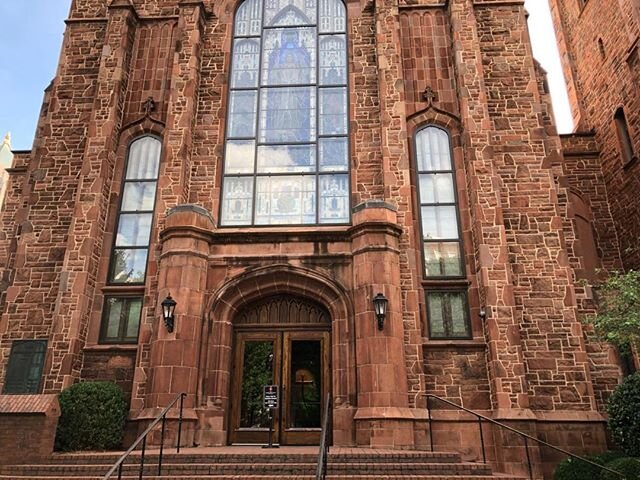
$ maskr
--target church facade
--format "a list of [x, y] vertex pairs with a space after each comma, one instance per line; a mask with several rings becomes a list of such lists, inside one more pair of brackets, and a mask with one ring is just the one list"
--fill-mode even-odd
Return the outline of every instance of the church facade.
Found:
[[[592, 289], [601, 274], [624, 266], [615, 211], [610, 205], [606, 172], [599, 165], [601, 139], [595, 134], [557, 135], [543, 73], [532, 57], [523, 2], [495, 0], [215, 0], [73, 0], [57, 75], [47, 90], [32, 151], [15, 156], [0, 228], [0, 332], [0, 382], [4, 395], [57, 393], [77, 381], [110, 380], [120, 384], [130, 401], [130, 428], [139, 430], [179, 393], [186, 393], [187, 443], [206, 446], [266, 442], [269, 421], [262, 405], [262, 386], [278, 385], [281, 404], [273, 423], [278, 444], [318, 445], [325, 400], [330, 398], [333, 445], [415, 449], [458, 449], [471, 459], [480, 456], [477, 422], [425, 396], [429, 393], [515, 426], [563, 448], [585, 453], [606, 449], [604, 404], [624, 372], [615, 350], [594, 340], [580, 320], [596, 309]], [[497, 431], [490, 433], [491, 459], [509, 472], [523, 467], [508, 436]], [[537, 463], [548, 466], [557, 460], [550, 452], [534, 450]], [[170, 297], [176, 302], [174, 315], [165, 322], [161, 303]]]

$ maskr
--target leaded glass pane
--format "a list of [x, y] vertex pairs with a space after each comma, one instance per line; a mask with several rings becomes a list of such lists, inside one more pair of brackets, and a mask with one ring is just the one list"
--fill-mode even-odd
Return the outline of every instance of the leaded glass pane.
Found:
[[262, 85], [298, 85], [315, 83], [316, 79], [316, 28], [289, 28], [287, 29], [275, 29], [265, 31], [264, 38], [262, 75]]
[[456, 210], [456, 206], [428, 206], [422, 208], [422, 219], [423, 235], [425, 240], [434, 239], [458, 239], [458, 227]]
[[140, 283], [144, 282], [146, 270], [147, 258], [147, 249], [122, 249], [118, 248], [113, 250], [112, 259], [112, 263], [110, 279], [110, 283]]
[[161, 143], [158, 139], [147, 136], [134, 141], [130, 146], [127, 170], [126, 179], [157, 179], [158, 173], [161, 147]]
[[320, 0], [319, 11], [319, 24], [320, 32], [323, 33], [346, 32], [346, 10], [344, 4], [341, 0]]
[[225, 177], [223, 194], [222, 225], [250, 225], [252, 220], [253, 200], [253, 187], [254, 177]]
[[108, 340], [117, 339], [119, 335], [120, 324], [122, 316], [123, 300], [118, 298], [108, 298], [105, 307], [107, 310], [105, 313], [106, 324], [104, 328], [104, 332], [103, 339]]
[[253, 90], [247, 91], [233, 91], [230, 96], [229, 117], [229, 137], [255, 137], [257, 104], [257, 92]]
[[226, 142], [225, 165], [225, 174], [247, 174], [254, 173], [255, 141], [253, 140], [230, 140]]
[[257, 39], [242, 39], [236, 40], [234, 44], [233, 63], [233, 70], [231, 80], [231, 88], [254, 88], [258, 86], [260, 49], [260, 38]]
[[471, 337], [471, 333], [467, 310], [466, 292], [428, 292], [427, 297], [429, 320], [429, 329], [431, 338], [467, 338]]
[[320, 112], [320, 135], [338, 135], [347, 133], [347, 92], [346, 88], [329, 88], [320, 90], [320, 100], [319, 104]]
[[127, 322], [125, 334], [125, 337], [129, 339], [136, 339], [138, 335], [139, 326], [141, 315], [142, 302], [141, 299], [130, 299], [128, 303]]
[[442, 276], [463, 276], [460, 254], [460, 246], [459, 242], [438, 243], [436, 242], [425, 242], [424, 248], [426, 275], [439, 277]]
[[316, 0], [266, 0], [265, 11], [265, 26], [287, 26], [314, 25], [316, 22]]
[[451, 336], [458, 337], [465, 337], [470, 336], [469, 324], [467, 316], [467, 309], [465, 295], [461, 293], [450, 293], [448, 296], [450, 305], [451, 317]]
[[278, 173], [301, 172], [314, 172], [316, 168], [316, 152], [315, 145], [287, 145], [282, 146], [258, 146], [257, 173]]
[[310, 142], [315, 141], [315, 117], [316, 91], [314, 87], [286, 87], [284, 88], [274, 88], [262, 89], [261, 94], [260, 129], [259, 140], [266, 143]]
[[319, 152], [320, 162], [319, 167], [320, 171], [348, 171], [348, 139], [344, 137], [342, 138], [323, 138], [319, 140]]
[[256, 190], [256, 224], [307, 224], [316, 222], [315, 176], [300, 176], [257, 177]]
[[149, 241], [152, 219], [152, 213], [146, 213], [142, 214], [121, 214], [116, 239], [116, 246], [147, 246]]
[[349, 220], [349, 180], [347, 175], [324, 175], [320, 177], [319, 189], [320, 193], [320, 223], [347, 223]]
[[41, 377], [46, 352], [47, 340], [13, 340], [6, 369], [5, 381], [3, 391], [4, 394], [39, 394]]
[[259, 36], [261, 31], [262, 7], [262, 0], [245, 0], [237, 10], [235, 21], [235, 36]]
[[428, 312], [430, 329], [429, 329], [431, 337], [447, 337], [443, 317], [443, 296], [439, 293], [430, 293], [428, 296]]
[[330, 36], [322, 36], [320, 39], [319, 50], [320, 75], [319, 82], [322, 85], [345, 85], [347, 81], [346, 40], [345, 35], [332, 35]]
[[455, 203], [455, 198], [453, 180], [453, 175], [448, 173], [446, 174], [420, 174], [420, 195], [421, 203]]
[[448, 133], [438, 128], [430, 127], [420, 131], [417, 135], [416, 140], [418, 167], [419, 171], [429, 171], [452, 170], [451, 155]]
[[149, 211], [153, 210], [156, 190], [156, 182], [148, 182], [129, 182], [125, 183], [121, 211]]

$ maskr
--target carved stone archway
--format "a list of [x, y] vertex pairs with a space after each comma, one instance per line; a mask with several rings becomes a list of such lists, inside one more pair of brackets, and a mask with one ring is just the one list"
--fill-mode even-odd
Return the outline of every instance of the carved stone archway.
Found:
[[227, 443], [232, 362], [233, 327], [235, 321], [241, 321], [244, 313], [249, 305], [257, 305], [273, 297], [306, 299], [326, 309], [330, 317], [332, 378], [333, 438], [335, 445], [353, 445], [355, 441], [353, 422], [356, 402], [355, 339], [353, 321], [353, 309], [345, 289], [330, 278], [315, 270], [284, 264], [248, 270], [228, 281], [212, 294], [207, 308], [208, 316], [203, 326], [200, 365], [198, 376], [198, 410], [199, 421], [197, 442], [202, 445], [223, 445]]

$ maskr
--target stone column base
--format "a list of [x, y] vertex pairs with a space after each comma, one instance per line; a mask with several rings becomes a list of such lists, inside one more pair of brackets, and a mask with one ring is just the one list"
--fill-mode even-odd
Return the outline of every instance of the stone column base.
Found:
[[413, 450], [425, 447], [416, 443], [420, 436], [416, 437], [416, 423], [424, 421], [425, 412], [416, 409], [388, 407], [372, 407], [358, 409], [355, 416], [356, 436], [356, 445], [362, 447], [376, 448], [380, 449], [384, 448], [404, 450]]

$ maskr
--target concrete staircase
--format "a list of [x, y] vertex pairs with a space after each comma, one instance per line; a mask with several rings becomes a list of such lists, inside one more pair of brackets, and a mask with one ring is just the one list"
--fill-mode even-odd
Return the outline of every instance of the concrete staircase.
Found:
[[[161, 476], [157, 475], [158, 451], [149, 451], [145, 457], [144, 480], [206, 480], [314, 480], [317, 460], [317, 447], [284, 447], [280, 449], [266, 450], [256, 447], [239, 447], [183, 449], [179, 455], [173, 450], [165, 451]], [[407, 451], [331, 448], [329, 454], [326, 480], [443, 480], [447, 479], [464, 480], [525, 480], [520, 477], [507, 476], [493, 473], [491, 467], [483, 464], [462, 462], [459, 454]], [[55, 479], [100, 480], [120, 456], [116, 453], [94, 453], [90, 454], [56, 454], [38, 465], [18, 465], [0, 466], [0, 479], [25, 480], [50, 480]], [[123, 468], [122, 479], [131, 480], [139, 478], [139, 452], [131, 455]]]

